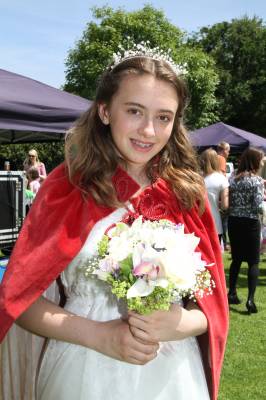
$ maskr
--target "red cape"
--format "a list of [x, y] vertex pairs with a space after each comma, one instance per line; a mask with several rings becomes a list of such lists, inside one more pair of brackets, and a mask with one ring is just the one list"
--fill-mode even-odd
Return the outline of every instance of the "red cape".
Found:
[[[85, 199], [78, 188], [69, 183], [64, 165], [60, 165], [49, 176], [43, 184], [25, 221], [11, 256], [7, 270], [0, 288], [0, 342], [12, 324], [47, 288], [61, 273], [80, 250], [91, 229], [95, 223], [112, 212], [112, 208], [97, 205], [91, 197]], [[205, 296], [197, 302], [208, 319], [208, 332], [198, 338], [202, 353], [206, 375], [212, 400], [217, 398], [219, 382], [228, 328], [228, 310], [225, 281], [219, 242], [213, 220], [207, 202], [204, 214], [200, 216], [196, 207], [190, 210], [181, 209], [180, 205], [170, 188], [163, 179], [158, 179], [154, 184], [146, 189], [138, 196], [131, 200], [137, 215], [141, 215], [150, 220], [165, 218], [177, 223], [184, 223], [186, 232], [193, 232], [201, 239], [198, 248], [203, 258], [209, 263], [214, 263], [210, 270], [216, 285], [213, 295]], [[121, 201], [126, 201], [140, 188], [123, 170], [119, 169], [112, 180]]]

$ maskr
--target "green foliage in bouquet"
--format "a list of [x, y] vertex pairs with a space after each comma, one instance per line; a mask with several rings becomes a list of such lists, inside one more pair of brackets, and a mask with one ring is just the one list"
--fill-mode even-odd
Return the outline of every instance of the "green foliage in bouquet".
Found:
[[109, 239], [107, 235], [104, 235], [101, 240], [98, 244], [98, 251], [99, 257], [103, 257], [105, 256], [107, 252]]
[[131, 310], [136, 312], [140, 314], [149, 314], [156, 310], [163, 310], [168, 311], [172, 302], [174, 301], [172, 292], [168, 288], [164, 288], [157, 286], [149, 296], [145, 297], [136, 297], [127, 299], [128, 308]]

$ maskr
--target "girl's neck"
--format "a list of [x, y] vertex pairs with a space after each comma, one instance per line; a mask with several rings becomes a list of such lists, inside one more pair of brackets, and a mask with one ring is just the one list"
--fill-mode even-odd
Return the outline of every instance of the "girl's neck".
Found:
[[126, 170], [127, 172], [135, 182], [139, 184], [140, 188], [142, 189], [147, 186], [151, 184], [151, 181], [147, 175], [145, 169], [142, 168], [144, 167], [136, 167], [132, 168], [132, 166], [126, 166]]

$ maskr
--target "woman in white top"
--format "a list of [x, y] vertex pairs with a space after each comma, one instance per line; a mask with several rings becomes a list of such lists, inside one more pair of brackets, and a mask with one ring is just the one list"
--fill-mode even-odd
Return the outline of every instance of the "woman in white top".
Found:
[[227, 178], [220, 172], [218, 156], [215, 150], [210, 148], [201, 153], [200, 157], [200, 161], [206, 187], [213, 217], [214, 217], [215, 222], [220, 241], [221, 242], [223, 231], [220, 210], [224, 210], [228, 209], [229, 203], [228, 191], [229, 184]]

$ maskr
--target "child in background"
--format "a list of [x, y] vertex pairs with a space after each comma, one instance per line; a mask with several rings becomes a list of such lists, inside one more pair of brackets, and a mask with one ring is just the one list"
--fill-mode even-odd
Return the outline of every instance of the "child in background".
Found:
[[36, 195], [40, 187], [40, 177], [39, 172], [37, 168], [32, 167], [32, 168], [29, 169], [27, 173], [28, 182], [28, 186], [27, 188], [35, 194], [33, 195]]

